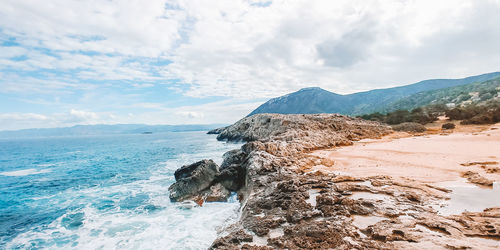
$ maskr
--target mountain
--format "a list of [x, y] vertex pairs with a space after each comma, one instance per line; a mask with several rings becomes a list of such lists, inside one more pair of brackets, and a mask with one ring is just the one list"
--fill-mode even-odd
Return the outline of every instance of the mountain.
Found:
[[8, 131], [0, 131], [0, 138], [40, 137], [65, 136], [101, 135], [118, 134], [146, 134], [168, 132], [206, 131], [223, 126], [223, 124], [197, 125], [156, 125], [134, 124], [127, 124], [105, 125], [78, 125], [70, 127], [54, 128], [49, 128], [27, 129]]
[[451, 104], [455, 106], [467, 103], [481, 103], [489, 101], [496, 98], [500, 98], [500, 77], [491, 80], [452, 87], [440, 89], [420, 92], [399, 100], [391, 104], [380, 111], [385, 112], [391, 112], [399, 109], [410, 110], [420, 107], [432, 104]]
[[404, 86], [384, 89], [378, 89], [346, 95], [336, 94], [317, 87], [302, 89], [296, 92], [283, 96], [271, 99], [254, 110], [248, 116], [259, 113], [303, 114], [322, 113], [338, 113], [350, 115], [360, 115], [388, 109], [391, 104], [417, 93], [421, 92], [458, 86], [478, 82], [482, 82], [500, 77], [500, 72], [495, 72], [459, 79], [440, 79], [426, 80], [416, 83]]

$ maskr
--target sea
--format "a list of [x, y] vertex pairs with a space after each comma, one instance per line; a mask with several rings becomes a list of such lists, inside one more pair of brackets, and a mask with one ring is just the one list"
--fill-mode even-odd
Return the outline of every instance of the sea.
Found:
[[237, 220], [239, 204], [234, 195], [226, 202], [205, 203], [201, 208], [169, 201], [168, 187], [174, 182], [174, 171], [183, 165], [203, 159], [212, 159], [220, 165], [223, 152], [240, 147], [241, 144], [216, 141], [215, 135], [207, 135], [205, 131], [193, 132], [172, 132], [149, 134], [131, 134], [88, 136], [0, 139], [0, 249], [206, 249], [217, 236], [218, 231]]

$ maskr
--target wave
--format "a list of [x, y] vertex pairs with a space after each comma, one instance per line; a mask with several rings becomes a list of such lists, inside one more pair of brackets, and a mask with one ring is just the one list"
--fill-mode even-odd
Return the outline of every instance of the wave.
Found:
[[28, 169], [12, 171], [0, 172], [0, 175], [7, 176], [24, 176], [40, 174], [52, 172], [50, 171], [52, 170], [48, 169], [39, 170], [32, 168]]

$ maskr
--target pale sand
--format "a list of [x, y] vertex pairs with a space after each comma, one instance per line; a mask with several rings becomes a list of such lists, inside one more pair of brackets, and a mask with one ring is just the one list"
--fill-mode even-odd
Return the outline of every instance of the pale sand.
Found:
[[[500, 181], [500, 173], [487, 173], [480, 165], [462, 166], [461, 163], [476, 162], [500, 162], [500, 123], [489, 126], [458, 126], [453, 133], [440, 134], [440, 123], [430, 124], [428, 133], [421, 136], [411, 136], [405, 133], [395, 133], [378, 140], [364, 140], [357, 142], [350, 146], [315, 151], [310, 154], [334, 160], [334, 165], [329, 167], [321, 166], [315, 166], [312, 170], [332, 171], [339, 172], [358, 177], [364, 177], [378, 175], [386, 175], [398, 178], [409, 178], [419, 181], [428, 183], [459, 180], [462, 172], [469, 171], [477, 172], [483, 176], [496, 182]], [[500, 164], [490, 165], [491, 166], [500, 168]]]

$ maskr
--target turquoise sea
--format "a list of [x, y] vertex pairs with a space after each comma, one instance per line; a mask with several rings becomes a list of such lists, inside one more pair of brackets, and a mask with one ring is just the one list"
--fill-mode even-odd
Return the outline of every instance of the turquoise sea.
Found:
[[205, 158], [211, 158], [220, 164], [222, 153], [242, 145], [217, 141], [214, 135], [208, 135], [203, 132], [170, 132], [172, 133], [93, 136], [33, 138], [25, 139], [0, 139], [0, 249], [185, 249], [203, 249], [208, 247], [217, 235], [217, 230], [237, 219], [238, 202], [234, 198], [228, 203], [212, 203], [190, 209], [178, 203], [171, 203], [168, 197], [168, 186], [174, 182], [173, 172], [181, 166]]

